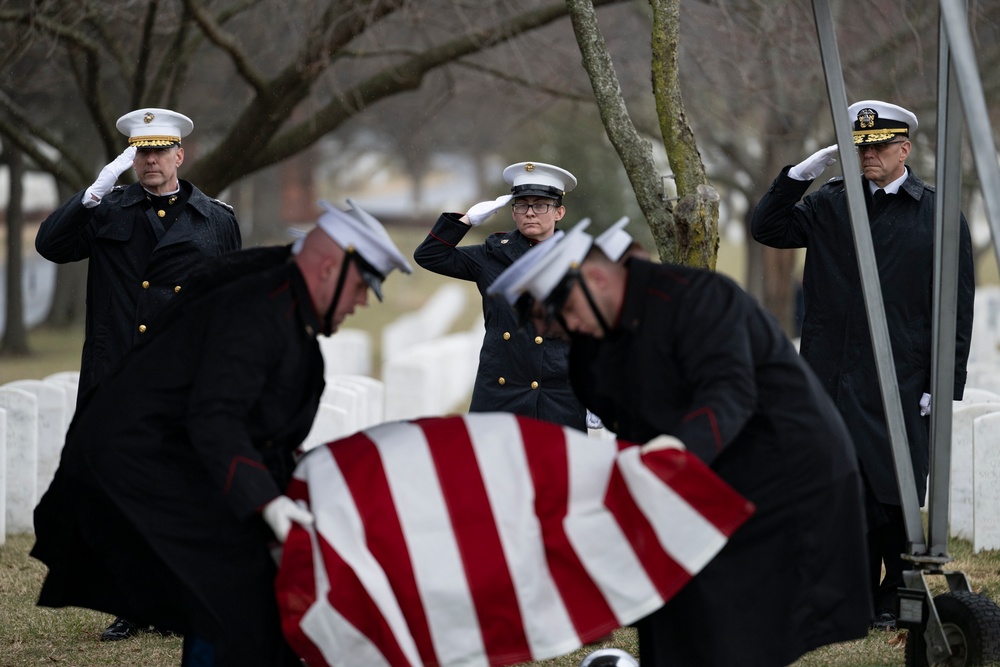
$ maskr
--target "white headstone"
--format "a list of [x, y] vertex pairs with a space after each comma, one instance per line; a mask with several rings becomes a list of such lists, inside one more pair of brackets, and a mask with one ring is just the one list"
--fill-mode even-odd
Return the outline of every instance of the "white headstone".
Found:
[[1000, 403], [1000, 394], [987, 390], [967, 386], [964, 390], [962, 399], [953, 403], [956, 410], [960, 406], [986, 402], [995, 403]]
[[974, 488], [973, 461], [974, 452], [973, 443], [973, 424], [976, 419], [984, 415], [1000, 411], [1000, 403], [976, 403], [957, 407], [953, 413], [952, 426], [949, 525], [951, 536], [970, 541], [973, 541], [974, 519], [973, 486]]
[[1000, 550], [1000, 411], [977, 418], [974, 423], [974, 516], [973, 545], [975, 553], [985, 550]]
[[450, 330], [457, 318], [463, 313], [467, 299], [467, 291], [464, 287], [454, 283], [445, 283], [433, 294], [419, 310], [408, 312], [383, 328], [381, 338], [383, 363], [419, 344], [442, 336]]
[[65, 420], [68, 427], [71, 422], [75, 412], [77, 400], [79, 383], [79, 371], [66, 371], [49, 375], [43, 379], [47, 381], [57, 383], [66, 390], [66, 403], [67, 407]]
[[66, 428], [66, 383], [37, 380], [20, 380], [11, 382], [4, 386], [23, 389], [35, 395], [38, 401], [37, 473], [38, 477], [35, 504], [39, 500], [49, 486], [58, 466], [61, 452], [65, 440]]
[[1000, 393], [1000, 358], [983, 361], [971, 362], [967, 365], [967, 376], [966, 387], [989, 391], [995, 393]]
[[969, 364], [980, 362], [992, 362], [1000, 359], [1000, 287], [989, 285], [983, 285], [976, 288], [974, 305], [973, 328], [970, 347]]
[[443, 385], [445, 377], [440, 368], [440, 359], [425, 348], [421, 346], [409, 350], [407, 354], [396, 357], [383, 365], [383, 380], [385, 384], [385, 421], [412, 419], [431, 416], [439, 416], [444, 414], [440, 398], [444, 392]]
[[300, 447], [304, 452], [315, 447], [352, 434], [354, 430], [348, 428], [348, 414], [344, 408], [329, 404], [321, 404], [318, 410], [311, 429]]
[[357, 430], [360, 419], [363, 415], [362, 399], [357, 390], [333, 383], [327, 383], [321, 398], [321, 404], [333, 405], [346, 411], [346, 426], [352, 434]]
[[324, 359], [324, 375], [328, 377], [334, 375], [349, 374], [370, 375], [372, 371], [372, 348], [370, 335], [365, 331], [356, 329], [342, 328], [332, 336], [319, 336], [318, 340]]
[[326, 381], [328, 385], [342, 386], [358, 393], [361, 400], [361, 409], [357, 417], [357, 429], [361, 430], [382, 423], [384, 419], [384, 386], [382, 382], [370, 377], [359, 375], [338, 375], [327, 377]]
[[33, 512], [36, 500], [38, 451], [37, 398], [31, 393], [22, 389], [8, 387], [0, 385], [0, 407], [7, 411], [6, 428], [7, 449], [6, 454], [6, 529], [9, 534], [33, 533]]

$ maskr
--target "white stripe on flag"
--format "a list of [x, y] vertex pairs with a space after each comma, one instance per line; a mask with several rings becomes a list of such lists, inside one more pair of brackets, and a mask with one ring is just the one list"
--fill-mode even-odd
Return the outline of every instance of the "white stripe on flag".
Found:
[[641, 447], [630, 447], [620, 453], [619, 464], [623, 477], [637, 505], [649, 520], [660, 542], [673, 559], [690, 573], [698, 573], [722, 548], [728, 539], [716, 527], [653, 473], [641, 462]]
[[[557, 656], [574, 650], [580, 642], [549, 569], [537, 516], [535, 512], [533, 483], [524, 452], [520, 426], [515, 416], [503, 413], [477, 413], [476, 418], [465, 420], [480, 471], [489, 471], [483, 478], [496, 526], [513, 583], [524, 625], [525, 633], [535, 659]], [[563, 638], [556, 643], [553, 638]]]
[[570, 512], [565, 525], [566, 532], [589, 575], [601, 591], [620, 623], [646, 615], [663, 605], [663, 600], [614, 517], [604, 505], [609, 479], [618, 454], [617, 442], [593, 439], [566, 429], [569, 438], [568, 451], [570, 490]]
[[[303, 633], [319, 650], [328, 664], [335, 665], [341, 656], [350, 655], [356, 663], [374, 667], [390, 667], [381, 650], [349, 623], [328, 601], [329, 583], [325, 568], [321, 565], [315, 568], [316, 588], [316, 600], [301, 618], [299, 625]], [[311, 527], [305, 527], [309, 534], [315, 563], [323, 563], [315, 530]]]
[[[412, 423], [397, 423], [388, 428], [376, 428], [366, 432], [379, 449], [390, 489], [411, 558], [416, 582], [423, 602], [432, 639], [441, 664], [454, 665], [487, 665], [481, 632], [445, 501], [441, 492], [435, 467], [422, 429]], [[469, 656], [479, 659], [466, 662]]]
[[[384, 571], [365, 546], [366, 542], [363, 524], [345, 480], [329, 449], [325, 447], [309, 453], [310, 460], [307, 470], [311, 509], [314, 514], [316, 530], [353, 570], [377, 606], [411, 664], [417, 665], [421, 664], [419, 653]], [[310, 636], [319, 647], [324, 645]], [[318, 554], [315, 562], [322, 563]]]

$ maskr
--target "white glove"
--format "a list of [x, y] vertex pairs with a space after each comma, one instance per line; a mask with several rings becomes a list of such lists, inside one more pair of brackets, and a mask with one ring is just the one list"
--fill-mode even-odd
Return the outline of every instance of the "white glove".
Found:
[[499, 209], [504, 207], [511, 199], [512, 195], [508, 194], [497, 198], [496, 200], [477, 203], [470, 208], [466, 215], [471, 226], [477, 226], [496, 213]]
[[668, 435], [659, 435], [645, 443], [641, 448], [641, 453], [644, 454], [654, 451], [669, 449], [675, 449], [685, 451], [686, 449], [685, 445], [678, 438]]
[[88, 208], [96, 207], [107, 193], [111, 191], [120, 176], [131, 167], [137, 150], [135, 146], [129, 146], [116, 158], [102, 169], [94, 183], [86, 190], [82, 199], [82, 204]]
[[920, 408], [920, 414], [923, 418], [931, 414], [931, 395], [928, 393], [923, 393], [919, 402]]
[[271, 501], [262, 508], [262, 517], [280, 542], [284, 543], [291, 529], [293, 521], [302, 525], [311, 525], [314, 520], [313, 515], [307, 510], [297, 504], [287, 496], [281, 495]]
[[603, 423], [601, 419], [595, 414], [588, 410], [587, 409], [586, 416], [586, 424], [587, 428], [592, 429], [599, 429], [603, 428]]
[[825, 167], [833, 164], [837, 161], [834, 156], [838, 151], [838, 145], [834, 144], [818, 151], [813, 154], [800, 163], [789, 169], [788, 176], [793, 179], [802, 181], [813, 180], [819, 176], [824, 171]]

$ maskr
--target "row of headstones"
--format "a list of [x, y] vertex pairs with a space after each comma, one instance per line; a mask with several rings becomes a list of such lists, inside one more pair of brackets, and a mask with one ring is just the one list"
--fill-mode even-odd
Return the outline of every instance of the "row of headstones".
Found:
[[[20, 380], [0, 386], [0, 522], [0, 545], [8, 533], [32, 532], [32, 510], [54, 476], [66, 429], [75, 409], [77, 372], [64, 372], [38, 380]], [[302, 445], [303, 451], [385, 421], [446, 414], [452, 411], [444, 386], [455, 380], [437, 371], [454, 366], [459, 347], [466, 345], [467, 362], [473, 368], [478, 331], [472, 330], [444, 337], [457, 341], [449, 344], [420, 344], [397, 363], [386, 363], [384, 370], [389, 379], [386, 383], [363, 374], [327, 373], [327, 384], [312, 430]], [[975, 550], [1000, 549], [1000, 394], [969, 387], [963, 400], [954, 404], [953, 418], [949, 524], [952, 535], [972, 542]], [[336, 355], [340, 358], [364, 356], [370, 343], [364, 335], [343, 337], [340, 347], [327, 342], [323, 347], [325, 356]]]
[[975, 552], [1000, 549], [1000, 394], [968, 386], [962, 401], [955, 402], [952, 417], [951, 461], [949, 494], [949, 529], [952, 536], [972, 542]]
[[[465, 307], [464, 291], [445, 288], [434, 295], [423, 308], [387, 326], [383, 342], [395, 348], [381, 367], [385, 381], [372, 378], [373, 348], [371, 337], [365, 330], [343, 329], [333, 336], [319, 338], [324, 357], [326, 386], [312, 430], [302, 445], [303, 451], [382, 422], [452, 413], [471, 392], [482, 333], [482, 323], [466, 332], [445, 334]], [[7, 534], [33, 532], [32, 511], [54, 476], [67, 429], [75, 411], [79, 373], [71, 370], [39, 379], [19, 380], [0, 386], [0, 544], [4, 543]]]
[[75, 410], [78, 378], [78, 372], [65, 372], [52, 375], [42, 380], [29, 379], [14, 381], [0, 386], [0, 544], [4, 543], [7, 534], [33, 532], [32, 514], [37, 501], [49, 486], [57, 468], [66, 430]]
[[[972, 369], [977, 366], [983, 370], [1000, 366], [1000, 285], [977, 286], [974, 306], [973, 325], [969, 358], [970, 381], [967, 386], [982, 388], [990, 388], [979, 384], [973, 384]], [[1000, 382], [995, 376], [984, 378], [993, 384]]]

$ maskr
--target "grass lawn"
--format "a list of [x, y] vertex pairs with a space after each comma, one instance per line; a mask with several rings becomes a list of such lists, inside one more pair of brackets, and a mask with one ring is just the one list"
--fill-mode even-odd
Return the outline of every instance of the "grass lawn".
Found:
[[[75, 608], [58, 610], [39, 608], [34, 605], [45, 571], [44, 565], [27, 556], [34, 539], [31, 535], [8, 536], [6, 544], [0, 547], [0, 589], [3, 593], [0, 611], [0, 667], [32, 667], [43, 664], [88, 667], [118, 666], [173, 667], [180, 664], [181, 639], [144, 634], [129, 641], [104, 643], [99, 641], [99, 634], [113, 618], [104, 614]], [[873, 632], [866, 639], [825, 647], [806, 655], [794, 667], [891, 667], [904, 665], [905, 632]], [[983, 552], [974, 556], [968, 543], [956, 542], [951, 547], [955, 561], [950, 569], [966, 572], [974, 588], [996, 600], [1000, 597], [1000, 552]], [[637, 655], [637, 646], [634, 632], [622, 628], [604, 646], [616, 646]], [[592, 646], [561, 658], [531, 664], [549, 667], [576, 667], [583, 656], [596, 647]]]

